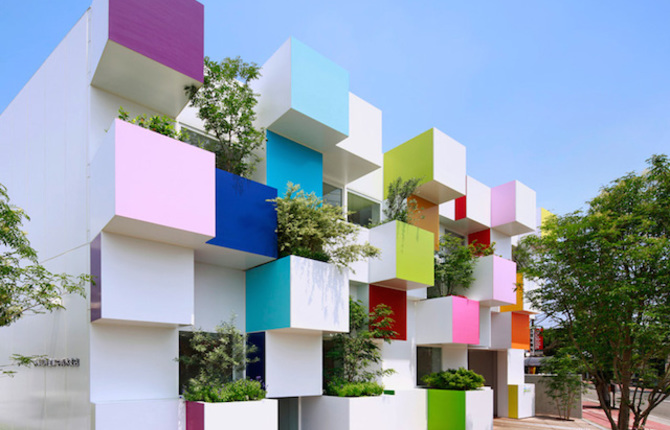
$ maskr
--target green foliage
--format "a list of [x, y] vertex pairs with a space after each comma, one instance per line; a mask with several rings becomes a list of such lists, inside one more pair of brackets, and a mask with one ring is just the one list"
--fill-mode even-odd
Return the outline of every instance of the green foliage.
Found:
[[346, 268], [352, 263], [359, 260], [378, 256], [380, 251], [368, 243], [360, 244], [356, 243], [356, 238], [360, 227], [354, 224], [346, 222], [345, 215], [340, 208], [323, 203], [314, 193], [306, 194], [300, 187], [289, 182], [284, 196], [269, 200], [275, 203], [278, 220], [278, 244], [280, 257], [291, 255], [296, 255], [323, 261], [327, 261], [339, 267]]
[[174, 126], [175, 122], [172, 118], [165, 116], [154, 115], [147, 118], [146, 114], [143, 114], [131, 119], [128, 112], [121, 106], [118, 111], [118, 118], [130, 123], [137, 125], [143, 128], [151, 130], [165, 136], [182, 141], [186, 141], [189, 135], [185, 132], [177, 131]]
[[[340, 333], [333, 336], [334, 347], [328, 354], [337, 364], [327, 383], [327, 389], [329, 393], [348, 392], [358, 390], [362, 387], [342, 388], [349, 384], [367, 383], [374, 382], [382, 376], [394, 373], [393, 369], [380, 369], [381, 357], [380, 348], [375, 339], [380, 339], [388, 343], [398, 334], [389, 327], [394, 323], [392, 317], [393, 312], [388, 306], [381, 304], [377, 306], [368, 314], [363, 303], [350, 298], [350, 333]], [[373, 386], [366, 384], [367, 389]]]
[[543, 361], [542, 368], [543, 373], [552, 375], [546, 379], [546, 393], [555, 403], [559, 417], [566, 420], [570, 420], [570, 412], [572, 406], [578, 398], [580, 393], [586, 391], [579, 371], [580, 367], [580, 361], [574, 356], [560, 351], [559, 353]]
[[449, 369], [445, 371], [432, 373], [424, 376], [422, 379], [430, 388], [462, 391], [475, 390], [484, 386], [484, 377], [475, 372], [462, 367], [458, 369]]
[[266, 392], [259, 381], [244, 379], [240, 379], [235, 381], [227, 383], [222, 386], [215, 386], [201, 383], [195, 379], [184, 393], [184, 399], [188, 401], [200, 401], [213, 403], [243, 401], [260, 400], [265, 398]]
[[389, 183], [383, 211], [384, 217], [384, 222], [399, 221], [407, 223], [412, 223], [418, 216], [418, 206], [416, 200], [410, 197], [415, 194], [420, 182], [421, 178], [411, 178], [405, 181], [400, 177]]
[[188, 369], [193, 369], [197, 371], [196, 376], [189, 381], [187, 391], [203, 391], [205, 386], [209, 390], [219, 390], [221, 386], [232, 381], [235, 375], [243, 372], [246, 365], [258, 360], [248, 358], [256, 352], [256, 347], [246, 344], [247, 336], [236, 327], [232, 319], [217, 326], [215, 333], [210, 333], [199, 330], [194, 332], [189, 342], [192, 350], [191, 354], [181, 355], [177, 360]]
[[[31, 219], [22, 209], [11, 205], [6, 187], [0, 184], [0, 327], [8, 326], [25, 315], [46, 313], [65, 308], [62, 301], [62, 296], [68, 294], [85, 295], [84, 285], [92, 280], [89, 275], [72, 276], [65, 274], [54, 274], [39, 264], [37, 252], [32, 247], [25, 233], [22, 229], [23, 222]], [[15, 353], [11, 358], [16, 366], [31, 366], [32, 360], [40, 356], [24, 356]], [[16, 371], [0, 369], [0, 375], [12, 376]], [[9, 366], [3, 364], [2, 369]]]
[[[632, 412], [636, 428], [642, 425], [651, 411], [670, 396], [670, 368], [656, 363], [666, 363], [670, 353], [670, 218], [670, 164], [666, 156], [660, 155], [648, 159], [649, 168], [639, 175], [630, 173], [603, 187], [599, 195], [590, 201], [586, 210], [550, 218], [542, 228], [542, 236], [529, 236], [522, 242], [532, 250], [532, 256], [527, 263], [526, 274], [543, 285], [529, 294], [534, 305], [559, 324], [576, 350], [585, 370], [593, 378], [601, 403], [613, 429], [626, 427]], [[604, 398], [611, 376], [622, 392], [618, 424]], [[657, 382], [650, 390], [643, 392], [641, 384], [634, 384], [636, 374]]]
[[265, 143], [265, 133], [263, 129], [256, 129], [253, 124], [256, 117], [254, 109], [259, 101], [248, 83], [260, 77], [260, 67], [254, 63], [245, 63], [240, 57], [226, 58], [220, 62], [213, 61], [205, 57], [205, 73], [203, 86], [199, 89], [194, 86], [185, 88], [191, 104], [198, 109], [197, 116], [204, 121], [205, 130], [215, 137], [216, 141], [204, 141], [197, 145], [216, 154], [216, 167], [240, 176], [249, 177], [253, 172], [257, 163], [261, 159], [255, 154]]
[[444, 234], [440, 239], [439, 250], [435, 252], [434, 268], [435, 278], [435, 286], [429, 289], [432, 297], [442, 297], [456, 294], [456, 289], [467, 290], [475, 279], [473, 275], [476, 262], [479, 256], [491, 255], [494, 251], [494, 243], [488, 246], [474, 242], [465, 246], [464, 240], [450, 234]]
[[384, 390], [383, 386], [374, 381], [353, 383], [341, 381], [332, 381], [326, 385], [326, 395], [341, 397], [355, 397], [378, 396], [382, 395]]

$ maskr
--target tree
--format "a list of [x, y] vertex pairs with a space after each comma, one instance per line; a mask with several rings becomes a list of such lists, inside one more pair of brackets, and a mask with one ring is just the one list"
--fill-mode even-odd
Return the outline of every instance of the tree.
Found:
[[[670, 317], [670, 164], [666, 155], [655, 155], [648, 160], [649, 167], [639, 175], [630, 173], [603, 187], [599, 195], [589, 202], [586, 210], [553, 217], [542, 228], [542, 236], [530, 236], [524, 239], [532, 251], [532, 256], [527, 263], [526, 275], [535, 278], [542, 286], [529, 294], [534, 304], [564, 329], [570, 342], [578, 352], [584, 368], [592, 378], [601, 404], [613, 429], [626, 430], [632, 413], [634, 429], [643, 428], [650, 412], [670, 395]], [[605, 399], [611, 374], [621, 393], [621, 401], [618, 423]]]
[[254, 172], [256, 163], [261, 160], [255, 152], [265, 143], [265, 133], [263, 129], [256, 129], [253, 124], [255, 117], [254, 109], [258, 102], [255, 94], [248, 83], [260, 77], [260, 67], [254, 63], [245, 63], [240, 57], [223, 59], [220, 63], [205, 57], [205, 72], [203, 86], [199, 88], [192, 86], [186, 88], [191, 104], [198, 109], [197, 116], [204, 121], [205, 130], [215, 136], [215, 141], [205, 140], [198, 142], [199, 146], [216, 154], [216, 167], [240, 176], [248, 177]]
[[285, 195], [271, 200], [276, 206], [278, 226], [277, 228], [279, 253], [280, 257], [294, 255], [329, 262], [341, 268], [347, 268], [352, 263], [362, 259], [377, 257], [381, 251], [367, 242], [362, 244], [356, 243], [356, 237], [360, 228], [356, 225], [345, 221], [345, 215], [340, 207], [325, 204], [314, 193], [306, 194], [300, 187], [289, 182]]
[[[84, 296], [84, 284], [90, 281], [90, 275], [82, 275], [75, 277], [65, 274], [53, 274], [39, 264], [37, 253], [32, 247], [25, 232], [21, 230], [23, 222], [30, 219], [23, 210], [11, 205], [6, 187], [0, 184], [0, 253], [0, 327], [9, 326], [25, 315], [45, 313], [64, 308], [61, 297], [66, 294], [78, 294]], [[20, 365], [31, 365], [30, 357], [15, 355], [11, 358]], [[1, 369], [0, 374], [10, 375], [15, 372]]]
[[411, 178], [405, 181], [399, 177], [388, 184], [387, 195], [383, 211], [385, 219], [384, 222], [397, 221], [408, 223], [412, 223], [418, 215], [418, 205], [415, 199], [410, 197], [416, 192], [420, 182], [420, 178]]
[[584, 387], [579, 369], [581, 367], [578, 359], [568, 353], [562, 351], [542, 362], [542, 372], [551, 375], [546, 380], [546, 394], [554, 401], [559, 417], [569, 421], [572, 407], [579, 398], [579, 394], [584, 391]]
[[481, 256], [492, 255], [494, 248], [494, 244], [488, 246], [474, 242], [465, 246], [463, 239], [449, 234], [444, 234], [440, 239], [439, 250], [435, 252], [434, 272], [435, 274], [435, 285], [430, 294], [434, 294], [438, 297], [453, 295], [458, 288], [465, 290], [468, 289], [474, 280], [473, 274], [477, 258]]

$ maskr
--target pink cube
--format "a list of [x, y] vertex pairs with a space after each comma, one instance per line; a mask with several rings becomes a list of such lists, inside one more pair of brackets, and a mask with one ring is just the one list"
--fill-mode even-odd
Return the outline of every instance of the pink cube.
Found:
[[484, 306], [502, 306], [516, 303], [516, 264], [512, 261], [493, 255], [485, 257], [480, 257], [477, 262], [474, 273], [475, 280], [466, 293], [469, 298], [480, 301]]
[[536, 229], [536, 192], [520, 182], [515, 180], [491, 189], [491, 227], [509, 236], [532, 232]]
[[416, 308], [416, 340], [418, 345], [470, 344], [474, 345], [479, 343], [480, 337], [480, 329], [479, 325], [480, 315], [480, 309], [479, 302], [458, 296], [449, 296], [419, 301]]

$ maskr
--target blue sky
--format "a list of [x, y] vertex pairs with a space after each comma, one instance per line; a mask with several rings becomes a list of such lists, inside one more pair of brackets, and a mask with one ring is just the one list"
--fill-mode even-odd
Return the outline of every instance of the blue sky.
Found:
[[[538, 205], [561, 214], [577, 209], [598, 192], [600, 186], [630, 171], [642, 169], [651, 153], [670, 153], [670, 2], [664, 0], [599, 2], [578, 0], [546, 1], [349, 1], [327, 2], [305, 1], [205, 1], [205, 54], [215, 59], [238, 55], [261, 64], [290, 36], [294, 36], [350, 71], [351, 91], [380, 108], [384, 114], [384, 147], [385, 151], [434, 126], [467, 146], [468, 174], [492, 187], [516, 178], [538, 191]], [[0, 112], [4, 109], [90, 4], [90, 0], [3, 2], [0, 8]]]

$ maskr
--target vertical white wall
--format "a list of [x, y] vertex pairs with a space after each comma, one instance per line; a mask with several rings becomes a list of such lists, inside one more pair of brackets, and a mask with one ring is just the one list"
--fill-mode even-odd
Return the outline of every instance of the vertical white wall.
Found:
[[383, 384], [387, 389], [398, 390], [404, 390], [416, 388], [416, 379], [417, 373], [416, 360], [417, 362], [416, 350], [417, 346], [415, 333], [416, 329], [416, 315], [415, 302], [407, 302], [407, 341], [393, 340], [390, 344], [382, 343], [381, 350], [383, 362], [382, 369], [394, 369], [396, 373], [383, 378]]
[[512, 257], [512, 237], [493, 229], [491, 231], [491, 241], [496, 243], [495, 248], [495, 254], [500, 256], [511, 261]]
[[216, 326], [231, 319], [235, 315], [235, 325], [240, 331], [245, 332], [246, 288], [244, 271], [206, 264], [195, 263], [195, 328], [213, 332]]
[[269, 398], [308, 396], [322, 395], [322, 374], [323, 370], [322, 333], [306, 331], [299, 333], [267, 331], [265, 337], [265, 347], [266, 361], [265, 365], [267, 394]]

